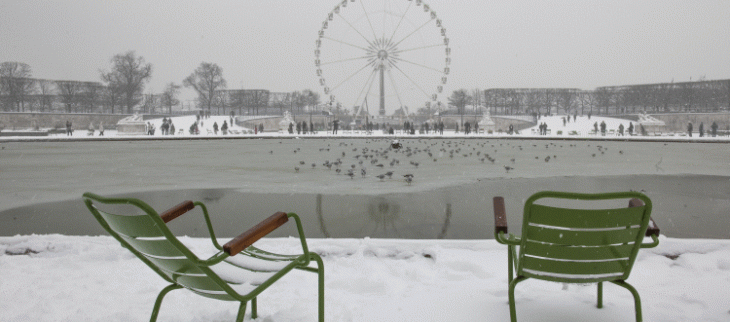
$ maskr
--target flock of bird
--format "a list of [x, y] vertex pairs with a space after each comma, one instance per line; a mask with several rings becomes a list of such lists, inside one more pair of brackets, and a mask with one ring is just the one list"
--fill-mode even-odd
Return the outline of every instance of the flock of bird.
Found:
[[[488, 140], [446, 139], [441, 140], [423, 139], [413, 139], [403, 143], [401, 148], [393, 148], [388, 139], [366, 139], [364, 145], [359, 141], [335, 141], [337, 145], [333, 147], [331, 142], [325, 147], [319, 148], [319, 152], [331, 158], [315, 162], [300, 160], [293, 170], [298, 173], [309, 165], [312, 169], [316, 169], [321, 161], [321, 167], [338, 175], [343, 174], [353, 180], [358, 174], [363, 178], [368, 178], [368, 169], [372, 172], [378, 172], [374, 177], [383, 182], [387, 177], [391, 181], [396, 171], [403, 173], [399, 175], [406, 184], [411, 185], [414, 181], [414, 172], [424, 162], [438, 162], [440, 158], [474, 158], [482, 163], [497, 164], [496, 154], [507, 149], [516, 149], [520, 151], [524, 149], [542, 150], [542, 145], [548, 152], [552, 148], [577, 148], [578, 144], [554, 142], [540, 143], [525, 141], [502, 141], [492, 142]], [[502, 164], [507, 174], [515, 170], [516, 157], [504, 158], [506, 164]], [[605, 154], [608, 148], [597, 144], [594, 149], [587, 143], [588, 150], [593, 150], [591, 157]], [[544, 156], [535, 156], [535, 160], [542, 160], [547, 163], [558, 159], [557, 154], [548, 155]], [[293, 154], [301, 153], [301, 147], [293, 149]], [[401, 166], [401, 160], [409, 161]], [[623, 150], [617, 153], [624, 154]], [[268, 152], [273, 155], [273, 150]]]

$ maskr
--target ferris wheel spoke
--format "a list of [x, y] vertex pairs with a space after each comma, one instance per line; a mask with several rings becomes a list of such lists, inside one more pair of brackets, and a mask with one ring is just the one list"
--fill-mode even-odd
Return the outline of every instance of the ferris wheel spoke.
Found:
[[[360, 97], [364, 94], [362, 93], [365, 92], [365, 88], [368, 88], [368, 92], [371, 86], [370, 86], [374, 80], [375, 79], [374, 76], [375, 75], [377, 70], [374, 69], [369, 76], [365, 84], [361, 90], [359, 94], [356, 98], [355, 103], [359, 102]], [[367, 95], [368, 94], [364, 95], [367, 96]]]
[[412, 1], [411, 1], [403, 14], [400, 18], [399, 22], [398, 23], [394, 29], [392, 34], [388, 40], [388, 42], [392, 41], [392, 40], [395, 35], [405, 16], [410, 8]]
[[424, 49], [436, 47], [445, 46], [447, 45], [441, 44], [436, 44], [434, 45], [424, 46], [420, 47], [410, 48], [409, 49], [397, 50], [392, 53], [396, 54], [401, 53], [409, 51]]
[[433, 18], [431, 18], [423, 24], [417, 28], [412, 32], [402, 39], [396, 43], [395, 42], [395, 46], [396, 46], [408, 38], [416, 32], [425, 26], [429, 23], [435, 19]]
[[427, 93], [414, 81], [404, 72], [396, 65], [391, 65], [394, 67], [399, 71], [415, 86], [424, 93], [424, 95], [428, 98], [430, 98], [428, 93]]
[[[367, 91], [366, 91], [363, 99], [363, 103], [361, 103], [361, 106], [367, 102], [367, 96], [370, 92], [373, 84], [374, 84], [377, 77], [377, 69], [375, 69], [374, 71], [373, 69], [372, 79], [368, 87]], [[369, 107], [368, 108], [369, 110]]]
[[402, 103], [401, 97], [396, 86], [396, 83], [390, 70], [388, 70], [388, 75], [391, 81], [391, 84], [395, 92], [399, 102], [400, 106], [403, 106], [403, 101]]
[[358, 70], [354, 73], [349, 76], [341, 82], [332, 88], [331, 91], [333, 91], [359, 73], [366, 68], [372, 64], [369, 63], [367, 64]]
[[435, 69], [431, 67], [420, 64], [407, 60], [397, 57], [393, 57], [394, 60], [402, 61], [407, 63], [411, 64], [427, 69], [432, 70], [439, 73], [443, 73], [443, 71]]
[[325, 62], [320, 63], [320, 65], [325, 65], [338, 63], [347, 62], [345, 61], [359, 60], [372, 58], [375, 55], [367, 55], [365, 56], [357, 57], [344, 59], [338, 60], [337, 61]]
[[362, 7], [365, 14], [366, 20], [367, 20], [369, 25], [370, 25], [371, 30], [373, 33], [374, 39], [378, 39], [378, 38], [375, 32], [368, 14], [367, 11], [364, 6], [363, 1], [360, 1], [361, 7]]
[[368, 51], [368, 49], [360, 46], [348, 43], [343, 41], [328, 37], [324, 36], [322, 36], [322, 38], [337, 42], [350, 46], [361, 49], [367, 51]]
[[[344, 21], [357, 33], [371, 46], [374, 44], [369, 40], [356, 28], [346, 19], [340, 14], [338, 13], [337, 15]], [[335, 40], [331, 38], [329, 38], [327, 39], [333, 40]], [[358, 48], [360, 48], [365, 49], [363, 48], [358, 46]]]

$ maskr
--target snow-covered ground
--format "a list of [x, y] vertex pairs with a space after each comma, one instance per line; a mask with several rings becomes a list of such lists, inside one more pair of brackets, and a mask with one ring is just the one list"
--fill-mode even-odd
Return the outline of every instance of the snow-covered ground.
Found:
[[[309, 239], [310, 249], [323, 255], [325, 270], [325, 309], [327, 321], [508, 321], [506, 247], [491, 240], [448, 241], [437, 240]], [[149, 319], [156, 295], [167, 283], [110, 237], [76, 237], [55, 235], [29, 236], [0, 237], [0, 321], [143, 321]], [[730, 315], [730, 241], [662, 238], [657, 248], [641, 250], [628, 282], [635, 286], [641, 296], [644, 321], [729, 321]], [[629, 291], [612, 284], [604, 285], [604, 309], [596, 309], [596, 285], [562, 284], [528, 280], [516, 288], [517, 313], [520, 321], [634, 321], [634, 303]], [[316, 321], [316, 274], [294, 270], [259, 296], [259, 322]], [[167, 295], [160, 312], [159, 321], [234, 321], [237, 307], [235, 303], [210, 300], [184, 290], [176, 290]], [[260, 248], [285, 253], [296, 253], [300, 247], [296, 238], [272, 239], [265, 238], [257, 243]], [[211, 240], [182, 237], [183, 241], [199, 254], [206, 254]]]
[[[538, 121], [538, 125], [522, 130], [517, 134], [508, 134], [504, 132], [496, 132], [492, 134], [478, 133], [471, 133], [466, 136], [463, 132], [457, 133], [452, 130], [446, 129], [443, 135], [431, 133], [427, 134], [399, 135], [409, 137], [488, 137], [495, 138], [504, 137], [593, 138], [627, 140], [635, 139], [668, 140], [730, 141], [730, 137], [726, 136], [711, 137], [707, 128], [704, 137], [699, 137], [697, 132], [691, 138], [684, 132], [670, 132], [656, 133], [649, 131], [646, 136], [637, 135], [628, 136], [628, 128], [631, 122], [635, 128], [634, 134], [640, 133], [638, 122], [608, 117], [592, 116], [589, 120], [588, 116], [578, 116], [577, 120], [563, 123], [563, 115], [541, 117]], [[223, 138], [242, 137], [294, 137], [298, 136], [309, 137], [391, 137], [379, 130], [367, 135], [364, 131], [347, 131], [340, 129], [335, 136], [330, 132], [320, 131], [315, 134], [302, 135], [282, 133], [276, 129], [265, 129], [265, 133], [254, 133], [254, 129], [230, 124], [230, 118], [226, 116], [213, 116], [203, 120], [199, 127], [200, 134], [194, 135], [189, 133], [189, 129], [196, 119], [194, 115], [172, 117], [175, 128], [175, 135], [162, 135], [160, 128], [163, 119], [151, 119], [145, 121], [151, 123], [156, 129], [154, 136], [144, 135], [118, 135], [116, 130], [105, 130], [104, 139], [120, 139], [124, 140], [137, 139], [178, 139], [182, 137], [210, 138], [215, 137]], [[88, 129], [75, 129], [71, 137], [64, 134], [53, 134], [47, 137], [13, 136], [6, 136], [0, 137], [0, 143], [4, 140], [32, 140], [96, 139], [101, 138], [97, 127], [93, 135], [88, 135]], [[224, 121], [228, 122], [229, 129], [233, 131], [224, 136], [221, 132], [215, 133], [213, 126], [215, 122], [220, 129]], [[607, 135], [591, 134], [596, 123], [600, 126], [601, 122], [606, 122]], [[545, 123], [550, 131], [549, 135], [540, 135], [538, 127], [540, 123]], [[618, 136], [618, 128], [620, 124], [624, 125], [625, 136]], [[612, 129], [616, 133], [609, 133]]]

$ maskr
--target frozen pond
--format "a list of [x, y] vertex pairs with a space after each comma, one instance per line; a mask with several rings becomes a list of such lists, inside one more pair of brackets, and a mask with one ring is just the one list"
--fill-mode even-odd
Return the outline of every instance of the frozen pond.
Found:
[[[730, 182], [726, 143], [703, 143], [564, 141], [487, 139], [403, 139], [404, 148], [398, 151], [389, 150], [387, 139], [294, 139], [274, 138], [246, 140], [6, 143], [0, 155], [0, 235], [51, 233], [78, 235], [103, 234], [102, 230], [79, 200], [85, 190], [105, 195], [121, 195], [141, 198], [161, 212], [185, 199], [204, 201], [208, 205], [218, 236], [234, 236], [276, 211], [292, 211], [300, 214], [308, 237], [358, 237], [475, 239], [492, 237], [492, 196], [505, 196], [511, 232], [519, 230], [523, 201], [534, 192], [545, 190], [592, 192], [643, 190], [654, 202], [653, 216], [667, 236], [697, 238], [730, 238]], [[197, 236], [206, 233], [202, 216], [192, 213], [172, 226], [176, 233]], [[340, 174], [322, 165], [341, 160]], [[275, 236], [295, 235], [295, 230], [276, 231]], [[352, 179], [344, 174], [353, 164], [356, 174]], [[413, 182], [409, 185], [403, 179], [403, 174], [414, 174]], [[375, 177], [388, 171], [394, 171], [392, 179]]]

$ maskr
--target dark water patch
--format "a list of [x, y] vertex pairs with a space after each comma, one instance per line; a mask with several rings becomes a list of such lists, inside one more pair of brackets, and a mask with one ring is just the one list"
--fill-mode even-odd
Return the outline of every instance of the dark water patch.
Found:
[[[492, 198], [499, 195], [505, 198], [510, 232], [520, 232], [523, 202], [533, 193], [545, 190], [553, 190], [589, 193], [632, 190], [645, 192], [653, 202], [652, 216], [660, 227], [663, 234], [671, 237], [694, 238], [730, 238], [730, 177], [689, 175], [685, 176], [634, 175], [630, 176], [537, 178], [527, 179], [487, 179], [472, 184], [416, 193], [397, 193], [378, 195], [333, 195], [311, 194], [244, 193], [233, 189], [199, 189], [145, 192], [125, 194], [115, 196], [139, 198], [161, 212], [185, 200], [202, 201], [207, 205], [217, 237], [234, 237], [278, 211], [295, 212], [301, 217], [306, 237], [359, 238], [456, 239], [476, 239], [493, 238], [493, 213]], [[39, 204], [0, 211], [0, 235], [31, 234], [99, 235], [105, 233], [80, 199]], [[197, 208], [168, 224], [175, 234], [197, 237], [207, 236], [207, 229], [202, 215]], [[296, 230], [293, 221], [269, 235], [273, 237], [297, 236]], [[120, 213], [131, 210], [115, 209]]]

